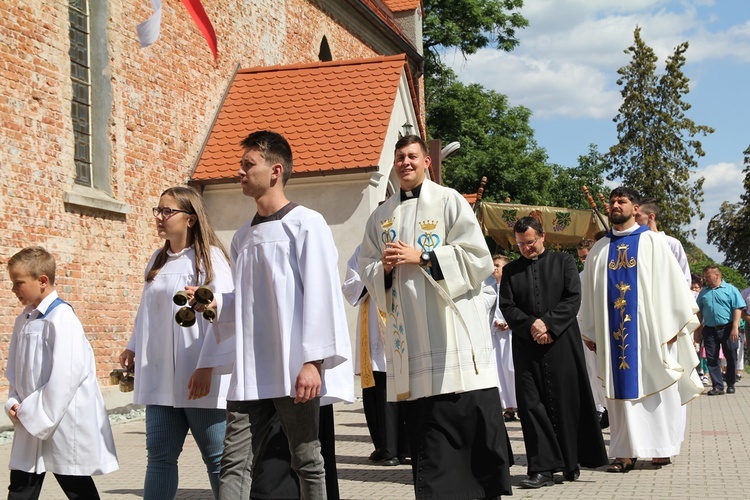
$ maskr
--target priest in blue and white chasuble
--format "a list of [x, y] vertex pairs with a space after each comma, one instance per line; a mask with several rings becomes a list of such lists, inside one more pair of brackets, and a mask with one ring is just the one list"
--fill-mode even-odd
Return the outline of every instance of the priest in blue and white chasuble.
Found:
[[667, 457], [678, 454], [684, 435], [684, 426], [674, 425], [681, 418], [680, 407], [700, 394], [703, 388], [695, 370], [698, 361], [693, 345], [691, 334], [699, 324], [696, 315], [698, 308], [684, 281], [684, 276], [664, 239], [642, 226], [635, 225], [623, 231], [614, 230], [595, 244], [588, 256], [583, 275], [583, 297], [580, 315], [583, 336], [596, 343], [600, 376], [608, 402], [611, 426], [610, 456], [625, 457]]

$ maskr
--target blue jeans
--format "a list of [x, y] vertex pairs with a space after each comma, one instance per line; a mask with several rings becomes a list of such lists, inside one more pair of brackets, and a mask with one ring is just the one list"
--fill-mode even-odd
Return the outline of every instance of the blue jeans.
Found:
[[727, 363], [726, 372], [726, 378], [727, 386], [734, 387], [736, 380], [736, 359], [738, 343], [730, 341], [730, 336], [732, 324], [730, 323], [721, 327], [714, 327], [704, 326], [702, 332], [709, 371], [711, 376], [714, 389], [720, 390], [724, 390], [724, 383], [721, 370], [719, 363], [719, 347], [721, 346]]
[[224, 453], [222, 458], [220, 500], [233, 500], [250, 498], [252, 470], [256, 457], [264, 455], [261, 445], [265, 442], [276, 415], [287, 438], [291, 455], [291, 466], [299, 478], [300, 496], [301, 500], [326, 500], [326, 494], [324, 464], [321, 454], [321, 446], [318, 436], [320, 399], [316, 398], [306, 403], [295, 404], [293, 398], [287, 397], [251, 401], [227, 401], [227, 422]]
[[226, 413], [225, 409], [175, 408], [170, 406], [146, 405], [146, 443], [148, 458], [144, 488], [144, 500], [169, 500], [175, 497], [178, 486], [178, 461], [188, 430], [192, 433], [206, 466], [214, 498], [218, 498], [220, 466], [226, 423]]

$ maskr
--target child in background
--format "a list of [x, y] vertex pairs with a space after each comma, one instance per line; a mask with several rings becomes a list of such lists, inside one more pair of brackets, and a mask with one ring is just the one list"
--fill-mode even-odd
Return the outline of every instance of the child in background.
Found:
[[6, 376], [9, 382], [9, 398], [4, 407], [14, 425], [14, 436], [9, 465], [10, 473], [9, 499], [35, 499], [39, 497], [46, 471], [52, 472], [68, 498], [99, 499], [98, 492], [91, 476], [108, 473], [118, 469], [114, 443], [103, 399], [97, 381], [93, 351], [86, 338], [81, 323], [70, 305], [60, 299], [55, 289], [55, 258], [41, 247], [28, 247], [9, 258], [8, 267], [13, 292], [25, 307], [15, 322], [9, 350]]
[[[500, 396], [502, 405], [504, 409], [503, 417], [506, 422], [515, 421], [516, 417], [515, 411], [517, 407], [515, 385], [515, 372], [512, 351], [512, 333], [499, 308], [496, 300], [490, 312], [491, 330], [498, 371]], [[494, 271], [488, 279], [488, 283], [497, 291], [502, 275], [502, 268], [510, 261], [507, 257], [499, 254], [493, 256]]]
[[[709, 387], [712, 385], [708, 375], [708, 368], [705, 349], [703, 346], [703, 341], [701, 338], [701, 342], [695, 346], [699, 359], [699, 364], [696, 370], [704, 386]], [[702, 277], [694, 272], [691, 276], [691, 291], [696, 299], [702, 288]]]

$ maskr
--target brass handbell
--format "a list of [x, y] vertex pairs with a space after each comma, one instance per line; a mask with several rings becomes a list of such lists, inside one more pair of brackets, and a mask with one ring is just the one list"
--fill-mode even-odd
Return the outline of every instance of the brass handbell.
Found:
[[121, 368], [114, 368], [110, 374], [110, 381], [111, 385], [115, 385], [119, 384], [120, 381], [124, 374], [124, 370]]
[[175, 320], [179, 326], [188, 328], [194, 325], [196, 321], [196, 317], [194, 309], [190, 307], [182, 307], [176, 312]]
[[189, 298], [188, 294], [186, 290], [179, 290], [173, 297], [173, 301], [176, 305], [180, 306], [184, 306], [188, 303], [189, 299]]
[[[209, 305], [214, 299], [214, 295], [211, 289], [204, 286], [202, 286], [195, 290], [194, 297], [196, 302], [202, 305]], [[212, 308], [208, 308], [204, 310], [203, 315], [204, 319], [212, 323], [216, 317], [216, 310]]]
[[123, 372], [119, 382], [119, 387], [121, 392], [132, 392], [134, 389], [134, 367], [129, 367], [128, 370]]

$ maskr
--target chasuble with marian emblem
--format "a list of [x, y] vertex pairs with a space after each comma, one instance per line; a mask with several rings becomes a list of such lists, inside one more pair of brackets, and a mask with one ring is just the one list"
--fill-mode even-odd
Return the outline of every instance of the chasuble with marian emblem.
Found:
[[[481, 291], [482, 283], [493, 271], [492, 259], [474, 214], [465, 199], [455, 191], [425, 180], [417, 197], [402, 201], [397, 193], [378, 207], [368, 221], [360, 253], [360, 273], [384, 320], [384, 337], [386, 350], [388, 401], [412, 400], [423, 397], [495, 387], [498, 383], [487, 316], [488, 312]], [[433, 252], [443, 274], [435, 280], [430, 269], [414, 265], [397, 266], [392, 273], [391, 286], [386, 290], [386, 279], [381, 259], [388, 242], [402, 241], [423, 252]]]

